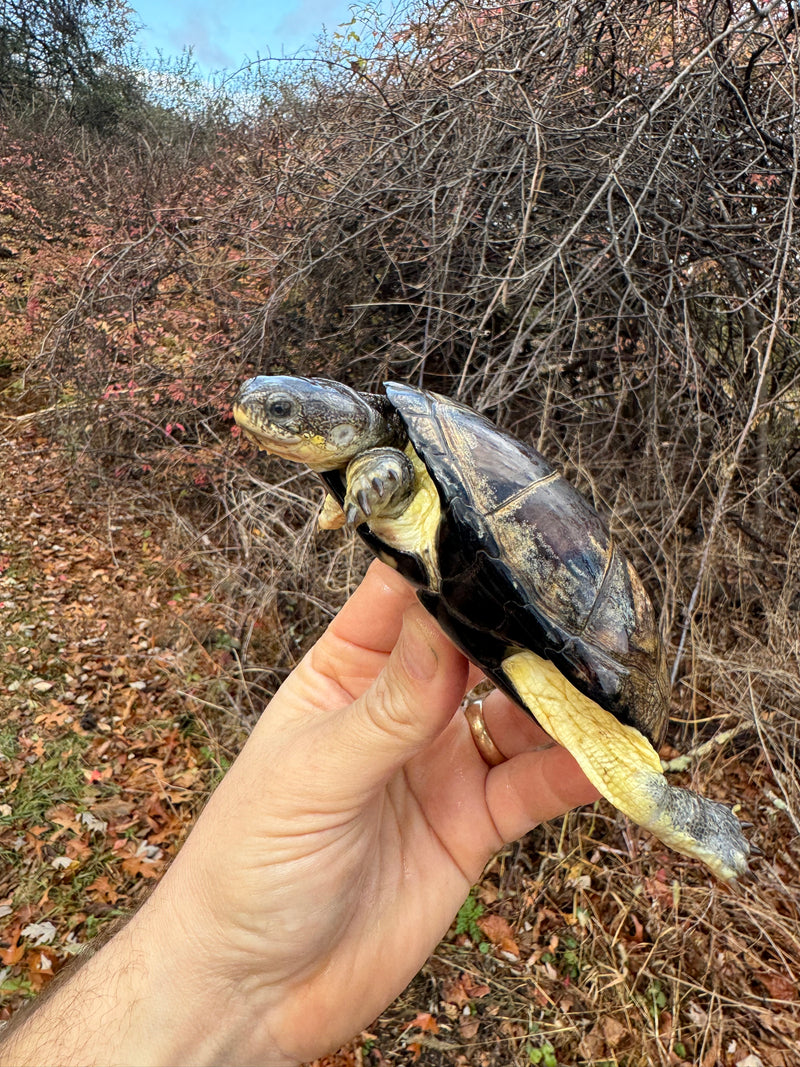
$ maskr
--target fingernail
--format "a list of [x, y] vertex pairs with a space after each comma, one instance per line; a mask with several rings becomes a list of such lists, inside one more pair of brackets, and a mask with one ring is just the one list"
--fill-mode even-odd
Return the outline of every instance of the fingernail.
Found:
[[435, 674], [438, 668], [438, 657], [428, 638], [428, 634], [421, 620], [406, 617], [398, 644], [398, 649], [403, 668], [411, 677], [419, 681], [429, 681]]

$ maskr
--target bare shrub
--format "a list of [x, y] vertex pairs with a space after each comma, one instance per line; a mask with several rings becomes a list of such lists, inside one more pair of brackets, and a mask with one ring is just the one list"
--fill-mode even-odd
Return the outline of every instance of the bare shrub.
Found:
[[[309, 93], [277, 123], [283, 149], [272, 154], [270, 190], [280, 190], [269, 213], [255, 192], [265, 245], [278, 250], [264, 312], [244, 339], [248, 355], [265, 370], [294, 352], [301, 369], [344, 373], [362, 385], [395, 374], [456, 394], [532, 440], [569, 469], [637, 550], [651, 585], [657, 584], [675, 651], [675, 682], [687, 678], [687, 655], [707, 623], [774, 658], [790, 648], [800, 471], [798, 306], [796, 21], [793, 7], [650, 5], [568, 4], [539, 3], [494, 10], [480, 4], [430, 7], [324, 92]], [[725, 714], [752, 714], [732, 693]], [[776, 617], [784, 621], [776, 650]]]

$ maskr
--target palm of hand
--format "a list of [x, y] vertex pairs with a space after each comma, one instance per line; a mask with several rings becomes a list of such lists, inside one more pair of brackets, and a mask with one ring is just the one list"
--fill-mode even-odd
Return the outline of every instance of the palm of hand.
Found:
[[[418, 606], [408, 585], [382, 565], [373, 565], [362, 586], [273, 700], [238, 759], [207, 808], [175, 867], [189, 862], [214, 919], [228, 981], [239, 982], [263, 998], [264, 1043], [282, 1050], [284, 1063], [315, 1055], [321, 1047], [334, 1047], [371, 1022], [424, 963], [493, 852], [540, 821], [596, 796], [564, 750], [540, 747], [547, 738], [502, 697], [492, 697], [486, 715], [501, 749], [513, 759], [490, 770], [478, 755], [463, 715], [455, 714], [467, 685], [467, 665]], [[217, 850], [213, 865], [205, 863], [204, 850]]]

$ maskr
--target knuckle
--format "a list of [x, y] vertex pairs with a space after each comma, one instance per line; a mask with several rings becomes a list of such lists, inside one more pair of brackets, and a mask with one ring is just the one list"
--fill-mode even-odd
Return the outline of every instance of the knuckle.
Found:
[[402, 680], [386, 677], [389, 672], [385, 672], [377, 678], [370, 697], [366, 700], [367, 711], [371, 719], [380, 730], [394, 734], [406, 734], [414, 728], [416, 718], [410, 692]]

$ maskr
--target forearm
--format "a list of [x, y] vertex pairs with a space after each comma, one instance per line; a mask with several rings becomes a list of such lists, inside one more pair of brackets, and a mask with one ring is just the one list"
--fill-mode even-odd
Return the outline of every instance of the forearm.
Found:
[[269, 1067], [292, 1063], [271, 1048], [263, 1030], [265, 1016], [252, 1001], [210, 972], [198, 947], [189, 939], [175, 936], [177, 929], [170, 921], [169, 910], [156, 898], [151, 898], [140, 913], [84, 964], [57, 981], [59, 985], [28, 1012], [7, 1036], [0, 1033], [0, 1067], [21, 1067], [45, 1063], [92, 1065], [231, 1064], [256, 1061]]

